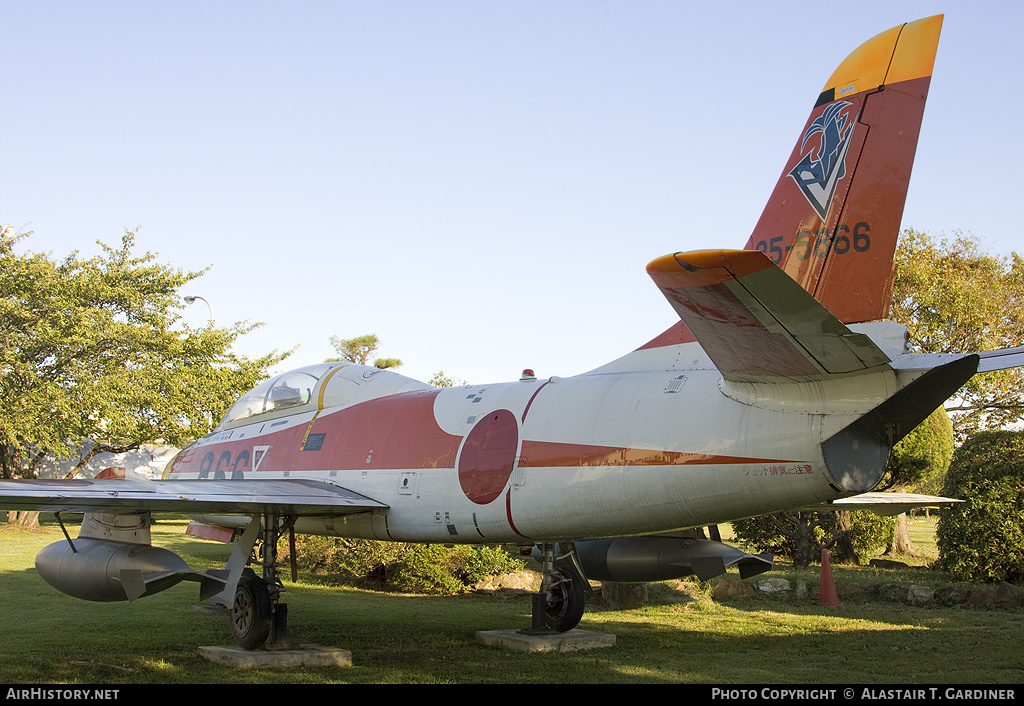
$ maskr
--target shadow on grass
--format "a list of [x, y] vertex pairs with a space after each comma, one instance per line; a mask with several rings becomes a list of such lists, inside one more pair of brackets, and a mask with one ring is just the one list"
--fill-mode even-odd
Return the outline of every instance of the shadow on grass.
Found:
[[903, 622], [877, 613], [871, 606], [850, 606], [828, 612], [814, 606], [689, 604], [662, 603], [628, 612], [598, 607], [585, 616], [580, 628], [616, 634], [616, 647], [583, 652], [526, 654], [480, 646], [474, 638], [478, 630], [521, 628], [529, 624], [530, 596], [470, 595], [447, 597], [387, 594], [355, 589], [301, 584], [287, 587], [291, 637], [352, 650], [354, 667], [242, 672], [204, 662], [197, 654], [197, 645], [229, 642], [226, 617], [195, 612], [196, 590], [184, 584], [136, 603], [98, 604], [66, 597], [47, 586], [32, 570], [3, 573], [1, 589], [19, 598], [8, 610], [11, 630], [0, 648], [0, 682], [162, 683], [250, 682], [269, 683], [397, 682], [402, 683], [804, 683], [1021, 682], [1024, 669], [1016, 641], [1023, 623], [1019, 615], [1007, 623], [983, 619], [985, 613], [950, 609], [917, 610]]
[[[61, 537], [44, 534], [0, 537], [3, 560], [19, 553], [20, 567], [0, 571], [0, 588], [6, 600], [5, 640], [0, 641], [0, 683], [385, 683], [789, 683], [1019, 683], [1024, 680], [1024, 659], [1018, 647], [1024, 620], [1021, 610], [1001, 613], [962, 609], [849, 603], [837, 609], [768, 598], [719, 605], [703, 599], [688, 603], [672, 600], [668, 590], [657, 595], [653, 604], [636, 610], [616, 610], [597, 604], [585, 616], [580, 628], [616, 634], [616, 647], [581, 652], [524, 654], [476, 644], [476, 631], [527, 627], [532, 606], [528, 594], [471, 594], [449, 597], [391, 594], [323, 584], [302, 575], [297, 586], [286, 582], [290, 638], [350, 649], [354, 667], [241, 671], [205, 662], [196, 647], [230, 643], [227, 617], [193, 610], [199, 599], [196, 584], [186, 583], [134, 603], [90, 603], [65, 596], [46, 584], [30, 566], [34, 550]], [[197, 568], [222, 562], [230, 548], [176, 539], [163, 545], [182, 554]]]

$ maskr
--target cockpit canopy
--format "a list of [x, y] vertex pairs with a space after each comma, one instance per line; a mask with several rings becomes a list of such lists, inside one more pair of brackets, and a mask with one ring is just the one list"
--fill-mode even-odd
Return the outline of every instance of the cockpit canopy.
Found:
[[432, 386], [384, 369], [341, 362], [333, 362], [308, 366], [278, 375], [258, 385], [235, 402], [217, 427], [218, 431], [294, 414], [350, 404], [396, 393], [428, 389]]

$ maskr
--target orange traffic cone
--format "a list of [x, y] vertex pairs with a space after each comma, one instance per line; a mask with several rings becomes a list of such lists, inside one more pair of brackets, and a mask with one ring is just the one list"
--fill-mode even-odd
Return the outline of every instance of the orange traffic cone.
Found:
[[827, 549], [823, 549], [821, 561], [821, 574], [818, 605], [825, 606], [837, 606], [841, 605], [837, 593], [832, 574], [829, 557]]

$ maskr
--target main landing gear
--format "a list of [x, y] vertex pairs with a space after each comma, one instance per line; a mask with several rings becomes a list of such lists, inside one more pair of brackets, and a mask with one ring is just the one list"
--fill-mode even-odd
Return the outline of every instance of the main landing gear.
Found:
[[566, 632], [576, 627], [581, 619], [585, 609], [586, 595], [591, 592], [589, 584], [584, 575], [572, 543], [564, 544], [541, 544], [534, 550], [535, 556], [539, 552], [543, 570], [541, 590], [533, 596], [533, 611], [531, 627], [518, 631], [524, 634], [546, 634]]
[[[232, 635], [236, 644], [247, 650], [259, 649], [265, 646], [269, 649], [288, 649], [294, 646], [287, 640], [287, 605], [279, 601], [285, 589], [277, 574], [277, 545], [281, 532], [291, 529], [295, 519], [267, 513], [261, 518], [254, 518], [249, 527], [243, 534], [229, 564], [229, 576], [238, 574], [232, 599], [227, 601]], [[262, 566], [262, 577], [244, 563], [255, 563]], [[290, 552], [294, 560], [294, 542]]]
[[233, 637], [236, 643], [244, 649], [251, 650], [262, 647], [269, 636], [275, 611], [266, 582], [250, 569], [246, 569], [237, 583], [233, 604], [230, 609], [230, 623]]
[[[267, 513], [262, 518], [254, 517], [242, 535], [227, 565], [228, 585], [235, 576], [234, 588], [218, 594], [219, 601], [228, 606], [232, 634], [236, 643], [245, 650], [294, 648], [287, 638], [287, 605], [279, 601], [285, 589], [277, 574], [277, 544], [282, 531], [291, 531], [295, 518]], [[577, 626], [583, 616], [587, 596], [591, 591], [572, 543], [554, 544], [540, 544], [534, 551], [543, 565], [542, 589], [534, 595], [531, 627], [518, 631], [524, 634], [554, 634], [568, 632]], [[249, 566], [250, 562], [262, 566], [262, 578]], [[295, 553], [293, 542], [291, 549], [293, 560]]]

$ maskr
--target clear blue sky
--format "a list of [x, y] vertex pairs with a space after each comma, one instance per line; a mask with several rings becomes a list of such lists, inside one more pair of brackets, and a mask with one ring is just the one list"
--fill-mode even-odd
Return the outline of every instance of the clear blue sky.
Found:
[[[267, 324], [236, 346], [247, 355], [300, 346], [284, 367], [296, 367], [330, 357], [329, 336], [379, 335], [382, 355], [403, 358], [402, 373], [425, 380], [438, 370], [472, 383], [512, 380], [527, 366], [543, 377], [584, 372], [633, 349], [668, 327], [676, 317], [644, 272], [649, 260], [677, 250], [742, 247], [757, 219], [818, 93], [836, 65], [862, 41], [902, 22], [944, 12], [945, 21], [903, 224], [930, 232], [971, 231], [994, 251], [1020, 250], [1021, 140], [1022, 11], [1017, 3], [874, 1], [851, 3], [589, 1], [67, 2], [1, 2], [0, 223], [35, 232], [22, 247], [59, 256], [96, 253], [96, 240], [117, 244], [124, 228], [139, 228], [138, 247], [179, 268], [211, 270], [185, 292], [208, 298], [220, 325], [247, 319]], [[186, 322], [201, 326], [208, 312], [200, 302], [185, 311]]]

